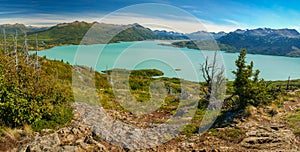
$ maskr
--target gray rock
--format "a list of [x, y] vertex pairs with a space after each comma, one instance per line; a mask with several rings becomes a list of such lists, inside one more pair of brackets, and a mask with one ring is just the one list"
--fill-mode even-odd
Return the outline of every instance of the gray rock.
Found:
[[70, 143], [74, 141], [75, 140], [75, 136], [72, 134], [70, 134], [65, 137], [67, 138], [64, 138], [63, 142], [66, 143]]
[[48, 135], [38, 138], [32, 142], [25, 145], [21, 147], [19, 151], [56, 151], [60, 149], [58, 148], [61, 143], [57, 133], [53, 133], [53, 134]]
[[43, 134], [47, 134], [55, 132], [51, 129], [42, 129], [41, 132]]
[[73, 134], [75, 134], [76, 135], [81, 133], [81, 131], [77, 128], [73, 127], [75, 128], [71, 128], [73, 129], [71, 130]]
[[79, 149], [75, 146], [63, 146], [62, 149], [62, 151], [67, 152], [77, 152]]

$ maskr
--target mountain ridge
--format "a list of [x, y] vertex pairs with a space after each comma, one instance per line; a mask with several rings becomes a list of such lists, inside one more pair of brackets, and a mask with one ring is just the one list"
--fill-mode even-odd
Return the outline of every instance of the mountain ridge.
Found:
[[300, 33], [293, 29], [279, 29], [261, 28], [250, 30], [237, 30], [219, 38], [217, 40], [220, 44], [224, 44], [236, 48], [231, 50], [225, 50], [231, 52], [236, 52], [242, 49], [246, 49], [248, 53], [256, 54], [275, 55], [285, 56], [300, 57], [300, 50], [295, 48], [300, 48]]
[[[242, 49], [246, 49], [248, 53], [257, 54], [276, 55], [285, 56], [300, 57], [300, 34], [297, 30], [284, 28], [282, 29], [260, 28], [243, 30], [239, 29], [228, 33], [222, 32], [214, 32], [200, 31], [189, 33], [181, 33], [172, 31], [160, 30], [152, 30], [137, 23], [125, 25], [120, 25], [94, 22], [90, 23], [82, 21], [76, 21], [69, 23], [61, 23], [49, 28], [37, 28], [29, 26], [25, 26], [24, 24], [8, 24], [0, 25], [0, 31], [5, 28], [6, 34], [11, 35], [17, 31], [20, 36], [26, 32], [31, 45], [35, 45], [34, 41], [37, 33], [40, 42], [41, 48], [48, 48], [59, 45], [63, 45], [74, 44], [74, 45], [83, 44], [112, 43], [123, 41], [132, 41], [153, 40], [157, 39], [166, 40], [192, 40], [202, 45], [206, 45], [201, 49], [209, 49], [214, 42], [208, 42], [216, 40], [221, 49], [228, 52], [237, 52]], [[173, 45], [180, 47], [187, 47], [195, 49], [199, 48], [191, 42], [174, 43]], [[84, 36], [89, 33], [89, 36]], [[206, 41], [204, 43], [199, 41]]]
[[83, 25], [81, 24], [90, 25], [98, 24], [113, 25], [127, 27], [145, 28], [150, 30], [154, 32], [160, 36], [171, 36], [169, 35], [175, 36], [181, 38], [188, 38], [197, 40], [202, 39], [207, 39], [208, 37], [209, 36], [213, 38], [218, 39], [230, 33], [244, 34], [248, 36], [275, 36], [290, 37], [294, 38], [296, 37], [300, 37], [300, 33], [295, 29], [283, 28], [275, 29], [269, 28], [263, 27], [265, 28], [245, 29], [237, 29], [233, 31], [227, 33], [223, 31], [215, 32], [210, 32], [201, 30], [189, 33], [181, 33], [173, 31], [161, 30], [152, 30], [137, 23], [127, 24], [128, 25], [119, 24], [101, 23], [94, 21], [96, 22], [91, 22], [91, 23], [83, 21], [76, 21], [72, 22], [64, 23], [59, 23], [53, 26], [46, 27], [40, 27], [22, 24], [21, 23], [9, 24], [1, 24], [0, 27], [1, 32], [4, 27], [6, 31], [6, 33], [15, 33], [15, 30], [23, 32], [27, 32], [32, 33], [37, 32], [41, 32], [57, 27], [66, 27], [72, 25]]
[[274, 36], [291, 37], [300, 37], [300, 33], [297, 30], [293, 29], [284, 28], [280, 29], [262, 28], [258, 28], [256, 29], [248, 29], [244, 30], [238, 29], [236, 31], [232, 31], [235, 33], [242, 34], [244, 34], [248, 36]]

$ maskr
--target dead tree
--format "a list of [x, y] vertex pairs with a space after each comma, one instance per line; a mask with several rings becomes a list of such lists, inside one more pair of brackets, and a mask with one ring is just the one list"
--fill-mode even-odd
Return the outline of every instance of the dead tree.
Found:
[[217, 92], [221, 92], [223, 91], [218, 89], [221, 89], [225, 86], [221, 86], [223, 85], [225, 80], [224, 75], [224, 67], [218, 67], [217, 62], [217, 52], [215, 52], [214, 55], [213, 59], [211, 63], [209, 63], [209, 59], [210, 58], [206, 57], [205, 63], [201, 65], [201, 67], [202, 75], [205, 81], [205, 85], [207, 88], [208, 89], [203, 88], [204, 94], [205, 94], [205, 98], [204, 98], [208, 103], [212, 97], [215, 96]]
[[39, 65], [38, 61], [39, 63], [38, 58], [38, 53], [37, 53], [39, 49], [38, 44], [38, 36], [36, 33], [36, 51], [35, 56], [36, 54], [36, 60], [34, 66], [35, 71], [37, 71], [38, 66], [39, 68]]
[[29, 52], [27, 38], [27, 34], [28, 33], [24, 32], [24, 44], [25, 50], [26, 62], [27, 66], [28, 64]]
[[286, 86], [286, 90], [289, 90], [290, 86], [290, 77], [289, 75], [288, 80]]
[[4, 54], [8, 53], [7, 52], [7, 47], [6, 34], [4, 27], [3, 29], [3, 33], [4, 43], [4, 47], [3, 45], [4, 49]]
[[56, 67], [56, 80], [58, 80], [58, 75], [59, 77], [58, 72], [58, 67]]
[[14, 46], [15, 60], [15, 65], [17, 71], [18, 69], [18, 57], [17, 44], [17, 39], [18, 35], [16, 30], [15, 36], [13, 36], [14, 42]]

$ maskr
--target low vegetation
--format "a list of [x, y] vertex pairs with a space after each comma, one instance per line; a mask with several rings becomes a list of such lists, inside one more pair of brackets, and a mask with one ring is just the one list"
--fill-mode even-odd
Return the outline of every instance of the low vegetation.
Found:
[[294, 134], [298, 136], [300, 136], [300, 111], [299, 109], [297, 110], [295, 111], [297, 112], [291, 113], [286, 117], [285, 116], [284, 120], [287, 120], [289, 126], [294, 129]]
[[237, 143], [241, 142], [242, 140], [245, 136], [246, 131], [238, 128], [224, 128], [218, 129], [215, 128], [211, 129], [208, 133], [208, 134], [230, 142]]
[[[44, 70], [50, 68], [49, 65], [43, 64], [48, 67], [39, 67], [35, 69], [34, 66], [26, 65], [24, 56], [20, 55], [18, 57], [18, 63], [16, 66], [14, 56], [5, 56], [1, 55], [0, 58], [1, 59], [0, 84], [1, 89], [0, 94], [0, 120], [5, 126], [16, 127], [22, 126], [25, 124], [32, 124], [36, 130], [40, 130], [44, 128], [54, 128], [59, 125], [63, 125], [72, 119], [72, 110], [66, 105], [73, 100], [71, 91], [69, 86], [66, 85], [63, 80], [55, 78], [55, 73], [49, 74]], [[44, 59], [39, 59], [41, 63], [48, 61]], [[30, 60], [32, 60], [34, 56], [30, 56]], [[58, 64], [64, 64], [63, 62]]]

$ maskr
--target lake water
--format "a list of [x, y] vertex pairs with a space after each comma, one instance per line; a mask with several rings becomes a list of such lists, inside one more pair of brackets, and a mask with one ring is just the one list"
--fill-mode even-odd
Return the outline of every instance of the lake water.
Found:
[[[198, 81], [202, 81], [200, 68], [205, 60], [205, 56], [208, 56], [211, 60], [213, 57], [214, 51], [202, 51], [184, 48], [177, 48], [169, 46], [158, 45], [160, 44], [169, 42], [153, 41], [138, 41], [136, 42], [125, 42], [109, 44], [81, 45], [59, 46], [46, 50], [38, 52], [38, 56], [45, 56], [49, 59], [62, 60], [71, 64], [84, 65], [92, 67], [98, 71], [101, 71], [115, 68], [134, 69], [158, 69], [164, 72], [164, 76], [171, 77], [177, 77], [189, 80]], [[278, 56], [260, 55], [247, 54], [247, 62], [254, 61], [254, 69], [260, 69], [260, 77], [261, 77], [267, 80], [287, 80], [289, 76], [293, 79], [297, 79], [300, 78], [300, 58], [295, 58]], [[224, 66], [226, 73], [226, 77], [230, 80], [234, 79], [232, 71], [236, 69], [235, 64], [235, 60], [237, 59], [238, 53], [227, 53], [220, 50], [217, 57], [218, 61], [218, 65]]]

